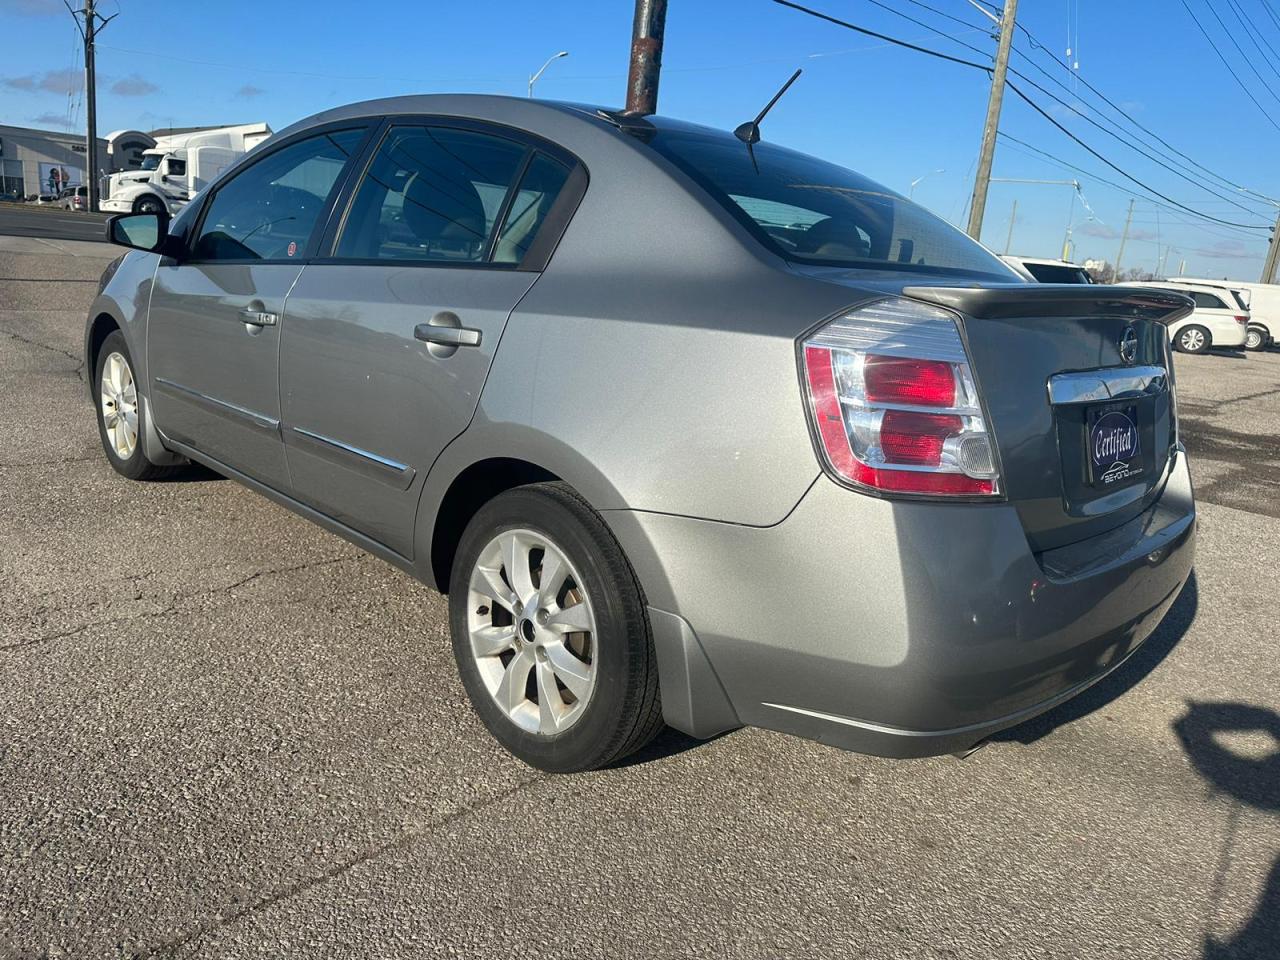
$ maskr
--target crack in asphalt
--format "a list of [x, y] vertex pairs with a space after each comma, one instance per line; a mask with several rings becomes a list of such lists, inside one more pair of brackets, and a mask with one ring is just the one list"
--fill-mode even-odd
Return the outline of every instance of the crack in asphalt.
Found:
[[175, 615], [183, 613], [182, 604], [189, 601], [231, 592], [261, 578], [331, 565], [361, 559], [364, 554], [353, 554], [255, 572], [232, 583], [213, 589], [180, 593], [173, 596], [161, 610], [93, 621], [69, 629], [0, 646], [0, 653], [26, 649], [78, 635], [96, 627], [106, 627]]
[[68, 351], [28, 338], [9, 330], [0, 329], [0, 333], [24, 344], [50, 351], [64, 356], [76, 363], [76, 367], [73, 371], [82, 382], [84, 381], [83, 371], [85, 364], [84, 359]]
[[408, 831], [381, 845], [363, 850], [353, 856], [313, 875], [272, 891], [243, 906], [176, 938], [135, 951], [129, 955], [132, 960], [144, 960], [164, 956], [174, 956], [176, 951], [197, 943], [213, 932], [231, 926], [246, 917], [260, 912], [316, 888], [388, 853], [406, 846], [413, 841], [433, 835], [461, 820], [516, 795], [526, 788], [552, 779], [550, 774], [541, 774], [523, 781], [485, 800], [465, 806], [439, 821]]
[[95, 453], [84, 457], [71, 457], [51, 460], [24, 462], [0, 462], [0, 469], [10, 469], [33, 468], [98, 461], [102, 458], [100, 454]]

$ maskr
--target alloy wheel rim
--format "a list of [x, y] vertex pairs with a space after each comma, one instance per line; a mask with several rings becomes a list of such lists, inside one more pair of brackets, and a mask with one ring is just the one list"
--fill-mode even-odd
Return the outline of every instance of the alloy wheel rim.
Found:
[[506, 717], [522, 730], [544, 737], [563, 733], [580, 719], [597, 684], [596, 618], [580, 576], [560, 547], [544, 534], [525, 528], [500, 532], [481, 551], [471, 573], [468, 593], [467, 626], [471, 655], [487, 691]]
[[100, 408], [107, 437], [116, 455], [122, 460], [128, 460], [136, 450], [138, 439], [138, 400], [135, 382], [127, 359], [120, 352], [112, 352], [104, 362], [100, 385]]
[[1204, 341], [1203, 336], [1197, 331], [1192, 330], [1183, 333], [1183, 347], [1189, 350], [1196, 350], [1200, 349]]
[[1246, 339], [1246, 346], [1255, 349], [1260, 346], [1262, 341], [1261, 334], [1256, 331], [1248, 331]]

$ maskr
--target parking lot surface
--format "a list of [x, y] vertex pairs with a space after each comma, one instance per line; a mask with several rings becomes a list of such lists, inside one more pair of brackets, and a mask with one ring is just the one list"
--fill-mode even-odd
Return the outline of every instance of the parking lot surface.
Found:
[[583, 776], [548, 778], [507, 756], [470, 711], [451, 657], [443, 597], [234, 483], [197, 471], [178, 481], [137, 485], [112, 474], [100, 450], [81, 365], [82, 322], [103, 262], [92, 250], [75, 257], [0, 252], [0, 381], [5, 388], [0, 510], [0, 958], [465, 957], [1274, 958], [1280, 954], [1280, 644], [1280, 353], [1177, 358], [1183, 428], [1202, 502], [1197, 571], [1157, 634], [1114, 676], [1058, 710], [1006, 734], [966, 760], [893, 761], [862, 757], [764, 731], [742, 730], [703, 744], [669, 733], [629, 765]]

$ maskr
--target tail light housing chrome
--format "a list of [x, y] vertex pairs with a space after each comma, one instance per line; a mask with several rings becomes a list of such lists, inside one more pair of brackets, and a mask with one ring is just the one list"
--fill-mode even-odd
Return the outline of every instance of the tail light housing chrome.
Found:
[[856, 488], [887, 494], [982, 498], [1002, 495], [994, 441], [982, 412], [981, 402], [954, 313], [899, 297], [863, 306], [822, 326], [799, 345], [809, 410], [821, 459], [838, 480]]

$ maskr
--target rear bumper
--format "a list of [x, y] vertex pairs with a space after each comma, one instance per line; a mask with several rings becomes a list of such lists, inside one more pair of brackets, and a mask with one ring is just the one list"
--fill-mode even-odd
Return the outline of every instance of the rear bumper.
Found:
[[1007, 504], [975, 505], [891, 502], [857, 495], [821, 477], [787, 519], [770, 528], [753, 528], [668, 516], [619, 512], [609, 516], [644, 585], [650, 605], [682, 623], [679, 668], [658, 627], [670, 618], [654, 619], [668, 720], [696, 736], [710, 735], [737, 722], [783, 731], [861, 752], [895, 757], [926, 756], [962, 750], [1074, 696], [1115, 668], [1146, 639], [1172, 604], [1190, 573], [1194, 552], [1195, 508], [1185, 455], [1176, 457], [1160, 500], [1134, 521], [1088, 541], [1037, 555], [1030, 549], [1014, 508]]

